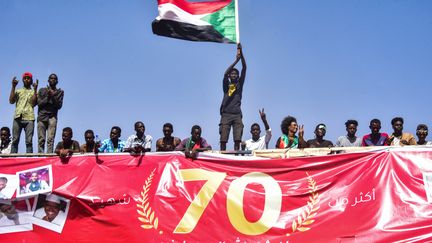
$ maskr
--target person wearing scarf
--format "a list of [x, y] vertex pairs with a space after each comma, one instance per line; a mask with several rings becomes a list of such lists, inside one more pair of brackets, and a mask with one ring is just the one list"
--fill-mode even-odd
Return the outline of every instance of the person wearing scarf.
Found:
[[197, 153], [204, 150], [210, 150], [212, 149], [211, 145], [209, 145], [205, 139], [201, 137], [201, 133], [202, 131], [200, 126], [198, 125], [194, 125], [191, 130], [191, 137], [185, 139], [177, 146], [175, 150], [178, 151], [184, 151], [187, 158], [195, 158], [197, 157]]
[[[304, 135], [304, 129], [302, 124], [300, 127], [297, 124], [296, 118], [295, 118], [291, 116], [286, 116], [282, 121], [281, 126], [282, 136], [278, 138], [277, 142], [276, 143], [276, 149], [297, 148], [306, 148], [307, 146], [306, 142], [303, 137]], [[299, 132], [298, 135], [300, 136], [296, 136], [297, 131]]]

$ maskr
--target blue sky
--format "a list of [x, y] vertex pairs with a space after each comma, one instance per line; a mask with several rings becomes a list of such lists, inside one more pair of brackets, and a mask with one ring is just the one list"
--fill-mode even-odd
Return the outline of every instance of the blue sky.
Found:
[[[112, 0], [37, 0], [0, 1], [0, 113], [0, 126], [11, 126], [15, 107], [8, 102], [12, 76], [21, 77], [23, 72], [30, 71], [39, 81], [39, 87], [46, 86], [49, 73], [58, 73], [60, 87], [65, 90], [64, 106], [60, 112], [56, 143], [61, 139], [61, 128], [68, 126], [74, 128], [74, 138], [82, 143], [84, 130], [93, 129], [102, 139], [107, 138], [111, 127], [116, 124], [122, 127], [122, 139], [134, 133], [133, 127], [134, 121], [141, 120], [146, 124], [146, 132], [156, 139], [162, 136], [162, 126], [166, 121], [174, 124], [174, 135], [183, 138], [189, 136], [191, 125], [198, 124], [203, 128], [203, 135], [214, 148], [218, 148], [219, 107], [222, 97], [222, 75], [235, 58], [235, 45], [191, 42], [152, 35], [151, 23], [157, 15], [157, 1], [145, 0], [116, 1]], [[315, 125], [322, 122], [327, 125], [327, 139], [335, 141], [338, 136], [345, 134], [344, 122], [348, 119], [359, 120], [358, 136], [369, 132], [368, 125], [371, 118], [380, 118], [384, 132], [391, 132], [390, 120], [397, 115], [405, 118], [405, 131], [414, 132], [418, 122], [432, 126], [430, 110], [428, 106], [432, 84], [432, 0], [351, 0], [313, 1], [239, 0], [240, 32], [248, 69], [243, 98], [244, 138], [250, 138], [249, 127], [254, 122], [260, 122], [258, 109], [264, 107], [274, 134], [270, 144], [271, 149], [280, 133], [280, 123], [284, 116], [293, 114], [305, 128], [305, 138], [312, 139]], [[23, 133], [19, 151], [24, 151]], [[36, 130], [33, 149], [37, 151]], [[233, 149], [230, 141], [228, 148]]]

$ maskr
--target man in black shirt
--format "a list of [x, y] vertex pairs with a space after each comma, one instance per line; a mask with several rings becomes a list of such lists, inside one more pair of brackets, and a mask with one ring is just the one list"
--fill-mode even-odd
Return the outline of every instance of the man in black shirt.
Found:
[[40, 89], [38, 93], [38, 115], [37, 119], [38, 137], [38, 153], [44, 153], [45, 141], [47, 142], [47, 153], [53, 153], [54, 141], [55, 136], [56, 132], [57, 122], [57, 118], [58, 110], [62, 108], [64, 94], [63, 90], [56, 87], [58, 82], [58, 78], [56, 74], [51, 74], [48, 79], [49, 86]]
[[[241, 102], [243, 89], [246, 73], [246, 63], [243, 54], [240, 42], [237, 47], [237, 53], [235, 62], [228, 67], [224, 75], [223, 82], [223, 90], [224, 94], [220, 110], [221, 118], [219, 126], [220, 140], [220, 150], [222, 151], [226, 150], [226, 144], [228, 140], [231, 127], [233, 127], [234, 150], [239, 150], [244, 126], [242, 120]], [[239, 71], [234, 67], [241, 59], [242, 67], [241, 74], [239, 77]]]
[[333, 143], [331, 141], [323, 139], [326, 133], [326, 128], [325, 124], [318, 124], [316, 127], [315, 132], [316, 137], [317, 138], [306, 141], [309, 148], [324, 148], [333, 147]]

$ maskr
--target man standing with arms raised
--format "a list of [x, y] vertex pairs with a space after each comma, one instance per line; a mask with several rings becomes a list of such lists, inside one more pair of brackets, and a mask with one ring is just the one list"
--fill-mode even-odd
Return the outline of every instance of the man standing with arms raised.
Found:
[[[222, 151], [226, 150], [226, 144], [228, 140], [231, 127], [233, 127], [234, 150], [239, 150], [244, 126], [242, 120], [241, 102], [243, 89], [246, 73], [246, 63], [240, 42], [237, 47], [237, 53], [235, 62], [228, 67], [224, 75], [223, 82], [223, 90], [224, 94], [220, 110], [221, 118], [219, 126], [220, 140], [220, 150]], [[241, 59], [242, 68], [240, 76], [239, 75], [239, 71], [234, 67]]]

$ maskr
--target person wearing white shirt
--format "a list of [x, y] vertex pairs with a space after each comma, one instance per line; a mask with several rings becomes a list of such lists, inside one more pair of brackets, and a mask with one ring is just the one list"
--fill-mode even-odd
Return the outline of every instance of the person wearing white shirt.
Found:
[[259, 110], [260, 117], [265, 127], [266, 131], [265, 135], [260, 137], [261, 133], [260, 126], [256, 123], [252, 124], [250, 133], [251, 131], [252, 138], [243, 142], [242, 145], [242, 149], [245, 150], [263, 150], [268, 148], [268, 144], [272, 136], [271, 129], [266, 119], [266, 115], [264, 111], [264, 109], [261, 110], [263, 111]]

